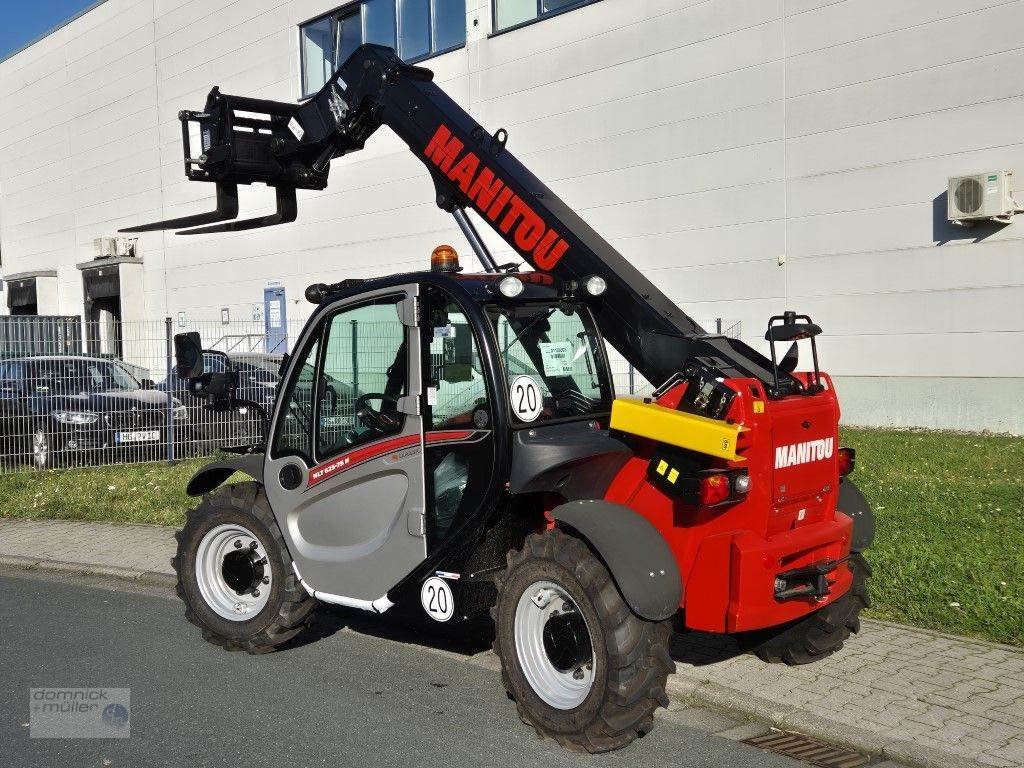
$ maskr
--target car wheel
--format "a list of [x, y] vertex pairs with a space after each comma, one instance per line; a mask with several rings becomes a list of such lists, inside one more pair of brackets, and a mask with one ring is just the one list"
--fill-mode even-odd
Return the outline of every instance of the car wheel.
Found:
[[50, 435], [42, 426], [38, 426], [32, 435], [31, 440], [32, 463], [35, 468], [39, 470], [44, 470], [52, 468], [53, 464], [52, 441]]

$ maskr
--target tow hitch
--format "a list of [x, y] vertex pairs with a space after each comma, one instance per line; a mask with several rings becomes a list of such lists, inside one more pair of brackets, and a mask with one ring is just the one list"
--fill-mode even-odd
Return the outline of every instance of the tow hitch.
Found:
[[826, 561], [805, 567], [782, 572], [776, 576], [774, 584], [776, 600], [783, 601], [801, 598], [819, 598], [827, 596], [830, 592], [830, 584], [827, 576], [837, 568], [846, 559], [833, 561]]

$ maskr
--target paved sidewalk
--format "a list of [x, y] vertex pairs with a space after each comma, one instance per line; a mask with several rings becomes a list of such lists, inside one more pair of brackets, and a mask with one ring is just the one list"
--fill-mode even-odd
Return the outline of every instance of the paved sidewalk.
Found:
[[[676, 637], [673, 648], [678, 670], [670, 681], [669, 692], [676, 698], [752, 715], [787, 729], [807, 733], [912, 764], [932, 766], [1024, 766], [1024, 652], [1011, 648], [867, 619], [862, 630], [839, 654], [811, 666], [795, 668], [764, 664], [750, 655], [738, 655], [730, 639], [696, 633]], [[144, 580], [169, 581], [174, 543], [170, 529], [148, 526], [0, 520], [0, 564], [85, 571]]]

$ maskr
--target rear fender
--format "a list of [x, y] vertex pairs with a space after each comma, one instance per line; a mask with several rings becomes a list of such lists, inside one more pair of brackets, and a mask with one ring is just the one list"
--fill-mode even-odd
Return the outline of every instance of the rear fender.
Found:
[[851, 552], [859, 553], [867, 549], [872, 544], [875, 537], [876, 527], [874, 515], [869, 503], [864, 495], [850, 479], [844, 478], [840, 485], [837, 509], [853, 519], [854, 525], [851, 540]]
[[263, 482], [264, 453], [235, 456], [214, 462], [205, 466], [193, 475], [186, 488], [187, 495], [197, 497], [207, 494], [220, 486], [237, 471], [247, 475], [260, 484]]
[[559, 528], [573, 532], [590, 544], [607, 566], [615, 583], [629, 606], [639, 617], [652, 621], [661, 621], [675, 614], [682, 600], [682, 585], [679, 570], [672, 552], [664, 538], [648, 520], [624, 505], [601, 500], [567, 502], [550, 512]]

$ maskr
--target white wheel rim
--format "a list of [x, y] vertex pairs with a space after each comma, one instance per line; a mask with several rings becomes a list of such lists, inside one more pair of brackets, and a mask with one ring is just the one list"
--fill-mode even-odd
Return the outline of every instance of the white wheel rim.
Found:
[[[248, 528], [235, 524], [222, 524], [208, 531], [200, 541], [196, 554], [195, 570], [198, 587], [205, 602], [216, 614], [228, 620], [240, 622], [250, 620], [260, 613], [268, 602], [272, 587], [272, 572], [264, 545]], [[238, 569], [234, 564], [244, 556], [258, 564], [253, 567], [254, 579], [243, 592], [239, 592], [237, 580], [233, 587], [225, 575], [226, 562], [231, 563], [228, 567], [229, 573], [237, 573]]]
[[533, 690], [545, 703], [559, 710], [571, 710], [581, 705], [589, 695], [594, 683], [596, 667], [596, 653], [591, 652], [589, 662], [580, 664], [567, 671], [560, 670], [552, 661], [545, 647], [544, 632], [549, 620], [557, 616], [575, 612], [582, 621], [593, 649], [594, 636], [577, 604], [562, 587], [550, 581], [539, 581], [530, 585], [521, 595], [516, 608], [514, 624], [514, 636], [518, 660], [527, 682]]
[[43, 469], [47, 467], [49, 460], [49, 456], [50, 450], [47, 435], [41, 430], [37, 430], [34, 434], [32, 440], [32, 449], [34, 462], [37, 468]]

